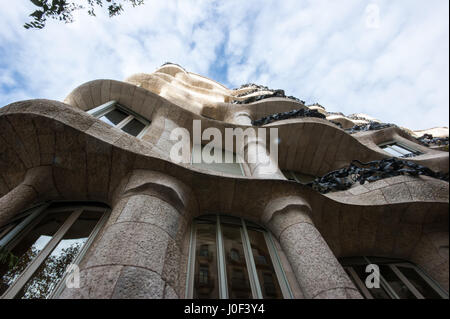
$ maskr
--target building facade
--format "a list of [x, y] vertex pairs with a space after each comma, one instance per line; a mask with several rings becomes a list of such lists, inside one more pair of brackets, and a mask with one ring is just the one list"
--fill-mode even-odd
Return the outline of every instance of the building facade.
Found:
[[[96, 80], [83, 84], [72, 91], [63, 103], [49, 100], [31, 100], [14, 103], [0, 108], [0, 295], [4, 298], [284, 298], [288, 299], [359, 298], [448, 298], [449, 277], [448, 188], [448, 127], [417, 132], [380, 122], [364, 114], [346, 115], [328, 112], [319, 104], [307, 105], [296, 97], [286, 97], [283, 91], [250, 84], [231, 90], [214, 81], [190, 72], [175, 64], [167, 63], [151, 74], [136, 74], [123, 81]], [[245, 136], [241, 147], [226, 142], [227, 129], [256, 132]], [[209, 162], [203, 158], [205, 154], [234, 159], [225, 163]], [[184, 134], [174, 138], [176, 130]]]

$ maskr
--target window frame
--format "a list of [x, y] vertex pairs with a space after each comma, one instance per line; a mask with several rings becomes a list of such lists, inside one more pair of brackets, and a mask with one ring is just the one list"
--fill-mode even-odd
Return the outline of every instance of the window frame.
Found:
[[[240, 224], [227, 224], [239, 227], [243, 246], [244, 256], [242, 256], [246, 263], [252, 295], [253, 299], [263, 299], [261, 288], [249, 238], [245, 218], [232, 216], [239, 220]], [[219, 299], [229, 299], [226, 267], [226, 258], [220, 219], [221, 216], [229, 216], [231, 215], [210, 214], [199, 216], [215, 216], [216, 236], [216, 247]], [[272, 235], [264, 228], [258, 225], [258, 229], [252, 226], [252, 230], [259, 231], [263, 234], [265, 241], [279, 286], [284, 299], [293, 299], [293, 294], [282, 266], [281, 261], [276, 250]], [[193, 298], [195, 274], [196, 228], [197, 220], [193, 219], [191, 226], [190, 236], [189, 255], [187, 265], [187, 272], [185, 296], [188, 300]]]
[[[0, 299], [14, 299], [15, 297], [33, 276], [39, 268], [53, 251], [73, 224], [77, 221], [79, 216], [86, 210], [102, 212], [101, 216], [92, 230], [86, 242], [71, 263], [78, 265], [84, 256], [100, 230], [107, 220], [109, 216], [110, 209], [108, 207], [85, 204], [68, 203], [68, 206], [58, 207], [50, 207], [54, 203], [65, 203], [63, 202], [48, 202], [26, 210], [28, 216], [7, 233], [0, 240], [0, 247], [4, 247], [6, 250], [10, 250], [18, 243], [46, 216], [51, 213], [72, 212], [44, 246], [34, 259], [20, 274], [2, 295], [0, 295]], [[64, 288], [64, 282], [69, 274], [65, 272], [53, 289], [45, 299], [51, 299], [56, 297], [61, 293]], [[10, 223], [14, 222], [18, 218], [14, 218]]]
[[86, 112], [98, 119], [99, 119], [106, 114], [115, 109], [117, 109], [127, 114], [127, 117], [125, 118], [117, 124], [113, 125], [114, 124], [107, 124], [118, 129], [127, 134], [132, 135], [122, 130], [123, 127], [134, 119], [144, 124], [144, 128], [135, 137], [140, 139], [149, 130], [151, 122], [140, 115], [114, 100], [105, 103]]
[[[386, 153], [393, 157], [406, 158], [418, 156], [425, 154], [420, 151], [411, 147], [406, 145], [403, 143], [394, 140], [392, 141], [385, 142], [381, 144], [376, 145], [380, 148]], [[393, 149], [394, 152], [402, 154], [401, 156], [397, 156], [390, 153], [385, 150], [387, 148]], [[397, 150], [391, 146], [395, 146], [401, 149], [402, 149], [401, 151]], [[406, 151], [404, 155], [402, 150]], [[411, 155], [408, 154], [413, 154]]]
[[[417, 274], [443, 299], [448, 299], [449, 297], [447, 292], [435, 281], [430, 277], [418, 266], [412, 263], [401, 260], [389, 258], [368, 257], [364, 256], [360, 257], [356, 257], [362, 262], [361, 265], [366, 265], [370, 264], [383, 265], [388, 266], [398, 278], [417, 299], [426, 299], [403, 273], [398, 268], [398, 266], [409, 268], [417, 272]], [[343, 267], [346, 271], [363, 296], [367, 299], [374, 299], [374, 298], [362, 280], [353, 268], [353, 267], [357, 265], [355, 262], [352, 263], [343, 261]], [[380, 288], [384, 290], [391, 299], [401, 299], [393, 288], [383, 276], [383, 275], [380, 271]]]

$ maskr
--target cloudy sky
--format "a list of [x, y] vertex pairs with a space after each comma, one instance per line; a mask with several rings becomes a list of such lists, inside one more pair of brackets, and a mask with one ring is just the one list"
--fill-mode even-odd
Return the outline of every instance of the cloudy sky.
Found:
[[44, 30], [27, 30], [22, 27], [35, 7], [27, 0], [0, 0], [0, 107], [15, 101], [34, 98], [64, 99], [76, 86], [93, 79], [106, 78], [121, 80], [137, 72], [151, 73], [163, 63], [168, 61], [180, 64], [188, 70], [210, 77], [232, 88], [248, 82], [263, 84], [275, 89], [279, 88], [309, 103], [319, 102], [330, 111], [339, 111], [347, 114], [363, 112], [384, 121], [415, 129], [422, 129], [449, 125], [449, 0], [276, 0], [272, 1], [246, 0], [197, 1], [193, 0], [165, 1], [145, 0], [145, 5], [137, 8], [126, 7], [122, 15], [111, 19], [99, 9], [96, 19], [81, 11], [75, 15], [76, 22], [68, 25], [52, 20]]

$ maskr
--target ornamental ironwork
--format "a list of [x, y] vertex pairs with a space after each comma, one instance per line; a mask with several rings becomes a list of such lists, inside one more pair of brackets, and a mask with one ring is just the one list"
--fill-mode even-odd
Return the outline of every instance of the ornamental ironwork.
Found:
[[365, 131], [378, 130], [396, 126], [396, 125], [388, 123], [369, 122], [369, 123], [361, 125], [356, 125], [351, 128], [345, 130], [347, 133], [352, 134], [359, 132]]
[[253, 93], [261, 91], [270, 92], [269, 94], [265, 94], [253, 96], [248, 97], [241, 101], [237, 100], [232, 101], [232, 104], [247, 104], [262, 100], [269, 98], [277, 97], [290, 99], [305, 105], [305, 101], [301, 100], [296, 97], [292, 96], [286, 96], [284, 90], [278, 89], [276, 90], [270, 89], [266, 86], [258, 85], [252, 83], [248, 83], [240, 86], [239, 88], [235, 88], [234, 90], [237, 90], [245, 88], [254, 88], [251, 90], [243, 93], [236, 96], [237, 97], [243, 97]]
[[449, 137], [440, 138], [438, 137], [433, 137], [433, 135], [429, 134], [424, 134], [424, 135], [416, 139], [424, 145], [429, 147], [430, 146], [442, 146], [449, 145]]
[[260, 126], [268, 124], [277, 121], [294, 118], [305, 117], [313, 117], [317, 118], [326, 119], [326, 116], [322, 114], [316, 110], [302, 109], [297, 109], [299, 110], [295, 110], [269, 115], [258, 120], [252, 121], [252, 125], [256, 126]]
[[409, 161], [394, 158], [390, 158], [364, 163], [354, 159], [349, 166], [338, 170], [333, 171], [325, 175], [314, 180], [312, 183], [305, 184], [322, 193], [327, 193], [333, 191], [341, 191], [349, 189], [357, 182], [363, 185], [366, 181], [371, 182], [391, 177], [402, 175], [407, 175], [415, 177], [422, 175], [432, 177], [449, 182], [449, 175], [444, 173], [436, 172], [422, 165]]

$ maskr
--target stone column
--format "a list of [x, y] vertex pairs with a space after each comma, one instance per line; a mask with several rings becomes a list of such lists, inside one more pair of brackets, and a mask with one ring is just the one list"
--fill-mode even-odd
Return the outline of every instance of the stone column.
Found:
[[51, 167], [43, 166], [29, 169], [26, 174], [24, 180], [7, 194], [0, 198], [0, 226], [4, 225], [18, 213], [24, 210], [38, 200], [44, 201], [47, 195], [52, 191], [54, 191]]
[[273, 201], [268, 205], [263, 218], [266, 224], [280, 242], [281, 246], [289, 261], [305, 297], [309, 299], [345, 299], [362, 298], [360, 294], [349, 278], [336, 258], [319, 232], [314, 225], [310, 217], [310, 207], [302, 199], [294, 197], [286, 197]]
[[[252, 177], [267, 178], [286, 179], [278, 167], [278, 162], [273, 158], [273, 154], [269, 154], [266, 142], [260, 137], [249, 138], [244, 145], [244, 157]], [[245, 126], [252, 126], [251, 118], [248, 112], [244, 111], [241, 111], [234, 114], [232, 121], [233, 123]], [[257, 131], [257, 127], [254, 127], [255, 131]]]
[[80, 268], [80, 288], [67, 288], [61, 293], [60, 298], [143, 298], [147, 299], [178, 298], [184, 298], [184, 281], [180, 279], [185, 260], [185, 253], [181, 247], [194, 205], [192, 196], [187, 187], [174, 178], [158, 172], [137, 170], [132, 174], [128, 183], [114, 207], [109, 220], [101, 237], [82, 262]]

